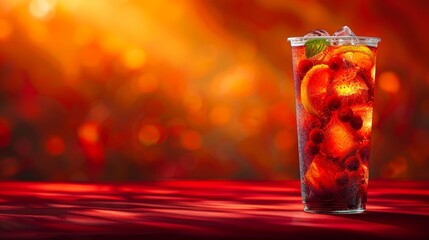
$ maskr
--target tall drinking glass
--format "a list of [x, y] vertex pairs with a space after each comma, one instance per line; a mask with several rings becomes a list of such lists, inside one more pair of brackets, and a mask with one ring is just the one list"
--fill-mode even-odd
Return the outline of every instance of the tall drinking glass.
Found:
[[374, 100], [376, 58], [377, 46], [381, 39], [372, 37], [340, 36], [313, 36], [309, 37], [293, 37], [288, 39], [292, 47], [293, 68], [295, 85], [297, 130], [298, 136], [301, 189], [304, 206], [304, 211], [322, 213], [359, 213], [365, 211], [367, 196], [371, 132]]

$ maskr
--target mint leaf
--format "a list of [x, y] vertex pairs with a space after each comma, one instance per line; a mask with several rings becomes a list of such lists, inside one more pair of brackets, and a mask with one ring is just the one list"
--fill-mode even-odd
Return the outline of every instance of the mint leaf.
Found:
[[325, 50], [328, 44], [328, 42], [326, 39], [320, 38], [314, 38], [316, 39], [311, 39], [306, 42], [305, 45], [305, 54], [307, 58], [310, 58]]

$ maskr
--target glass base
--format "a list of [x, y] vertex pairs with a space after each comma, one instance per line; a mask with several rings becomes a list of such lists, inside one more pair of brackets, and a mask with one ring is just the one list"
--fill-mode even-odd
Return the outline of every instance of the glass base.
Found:
[[334, 214], [357, 214], [362, 213], [365, 211], [365, 207], [366, 208], [364, 204], [360, 204], [356, 206], [350, 206], [338, 205], [322, 203], [315, 203], [307, 204], [309, 203], [305, 204], [304, 205], [304, 211], [310, 213]]

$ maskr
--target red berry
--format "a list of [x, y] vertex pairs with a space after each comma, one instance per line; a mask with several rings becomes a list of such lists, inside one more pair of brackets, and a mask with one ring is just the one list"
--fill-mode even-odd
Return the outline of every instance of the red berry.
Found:
[[344, 61], [341, 57], [335, 56], [331, 58], [330, 58], [328, 62], [328, 65], [331, 70], [336, 71], [343, 67], [344, 65]]
[[307, 59], [304, 59], [300, 61], [298, 65], [298, 73], [301, 79], [305, 76], [305, 75], [313, 66], [313, 62]]
[[347, 158], [345, 162], [345, 165], [348, 170], [352, 171], [356, 171], [359, 167], [360, 163], [359, 159], [355, 156], [350, 156], [352, 157]]
[[347, 185], [348, 181], [349, 181], [349, 177], [347, 173], [345, 172], [338, 172], [337, 174], [336, 172], [335, 178], [336, 184], [340, 186], [344, 186]]
[[334, 111], [340, 108], [341, 106], [341, 101], [339, 97], [335, 95], [330, 95], [326, 100], [326, 104], [327, 108], [331, 111]]
[[344, 122], [348, 122], [352, 120], [353, 116], [353, 110], [349, 107], [342, 107], [338, 112], [338, 117], [340, 121]]
[[369, 143], [364, 143], [359, 149], [359, 155], [363, 161], [368, 160], [369, 160], [370, 154], [370, 147]]
[[322, 126], [322, 122], [316, 117], [312, 116], [310, 116], [306, 118], [305, 121], [304, 125], [305, 129], [309, 131], [310, 130], [314, 128], [320, 128]]
[[318, 145], [311, 141], [307, 142], [307, 143], [305, 147], [305, 149], [307, 153], [313, 156], [319, 153], [320, 149]]
[[317, 128], [311, 130], [309, 136], [312, 141], [317, 144], [321, 143], [322, 142], [324, 138], [324, 134], [322, 130]]
[[357, 130], [361, 129], [363, 125], [363, 121], [361, 117], [359, 116], [353, 116], [351, 120], [350, 121], [350, 125], [353, 129]]

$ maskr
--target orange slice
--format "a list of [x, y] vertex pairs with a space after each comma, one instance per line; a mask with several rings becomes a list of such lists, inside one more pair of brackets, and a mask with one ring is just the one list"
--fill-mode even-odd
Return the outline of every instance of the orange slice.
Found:
[[334, 51], [334, 55], [340, 55], [345, 59], [364, 69], [371, 69], [374, 63], [374, 55], [373, 53], [368, 47], [364, 46], [343, 46], [341, 47], [340, 47]]
[[327, 95], [327, 89], [329, 82], [329, 74], [328, 69], [329, 69], [328, 65], [324, 64], [320, 64], [312, 67], [307, 73], [304, 77], [301, 86], [301, 100], [303, 105], [307, 112], [313, 115], [318, 115], [323, 110], [324, 100]]

